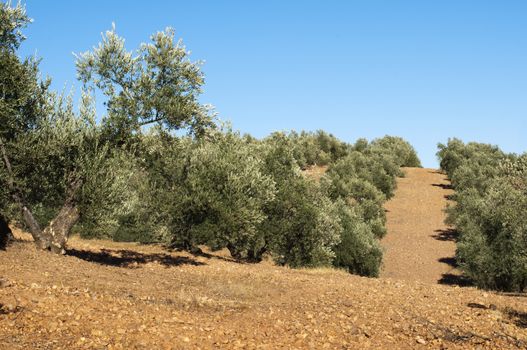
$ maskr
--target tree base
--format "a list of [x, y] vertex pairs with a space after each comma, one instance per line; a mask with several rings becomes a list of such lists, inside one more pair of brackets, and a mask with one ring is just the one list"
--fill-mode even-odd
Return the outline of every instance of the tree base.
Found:
[[5, 219], [3, 215], [0, 214], [0, 249], [5, 250], [9, 242], [13, 239], [13, 235], [11, 230], [6, 219]]

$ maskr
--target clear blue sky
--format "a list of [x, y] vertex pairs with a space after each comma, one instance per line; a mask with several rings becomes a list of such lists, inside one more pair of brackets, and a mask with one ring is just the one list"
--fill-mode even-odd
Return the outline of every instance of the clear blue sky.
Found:
[[25, 33], [29, 36], [22, 49], [23, 54], [38, 53], [43, 59], [41, 70], [54, 78], [54, 89], [81, 85], [76, 82], [73, 52], [86, 51], [99, 42], [101, 32], [110, 28], [112, 21], [116, 23], [118, 33], [126, 38], [128, 49], [134, 49], [153, 32], [172, 26], [192, 52], [192, 58], [205, 60], [206, 85], [201, 102], [214, 104], [222, 119], [231, 121], [235, 129], [261, 137], [275, 130], [310, 130], [323, 129], [350, 143], [362, 136], [370, 139], [388, 134], [402, 136], [415, 146], [425, 166], [436, 167], [436, 142], [444, 142], [450, 137], [493, 143], [510, 152], [523, 153], [527, 148], [527, 1], [487, 1], [481, 0], [417, 1], [373, 0], [351, 1], [46, 1], [30, 0], [26, 2], [28, 13], [35, 20]]

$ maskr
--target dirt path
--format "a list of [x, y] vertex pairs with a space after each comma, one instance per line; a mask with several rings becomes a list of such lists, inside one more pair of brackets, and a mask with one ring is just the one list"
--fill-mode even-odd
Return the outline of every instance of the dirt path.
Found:
[[387, 213], [387, 227], [388, 233], [382, 241], [382, 245], [385, 249], [384, 260], [384, 266], [381, 276], [390, 278], [433, 283], [455, 284], [460, 283], [458, 271], [454, 268], [455, 264], [455, 232], [444, 224], [445, 213], [443, 211], [447, 204], [447, 196], [452, 193], [446, 176], [433, 169], [405, 168], [406, 177], [398, 179], [398, 186], [395, 196], [385, 206]]

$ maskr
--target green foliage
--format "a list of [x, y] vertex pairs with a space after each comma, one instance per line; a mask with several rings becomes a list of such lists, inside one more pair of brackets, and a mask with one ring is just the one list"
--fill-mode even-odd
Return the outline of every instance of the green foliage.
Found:
[[420, 161], [414, 148], [406, 141], [400, 137], [389, 136], [385, 136], [382, 138], [376, 139], [371, 143], [370, 148], [375, 152], [387, 153], [392, 155], [398, 167], [421, 167]]
[[[131, 241], [147, 242], [152, 239], [148, 235], [149, 231], [136, 231], [134, 236], [125, 230], [133, 231], [141, 228], [133, 220], [137, 217], [141, 207], [141, 195], [143, 187], [142, 175], [135, 158], [130, 152], [118, 149], [110, 150], [106, 146], [100, 153], [85, 160], [85, 164], [96, 161], [96, 166], [89, 166], [89, 173], [85, 178], [85, 182], [79, 195], [79, 205], [82, 213], [78, 228], [81, 237], [90, 238], [112, 238]], [[123, 239], [124, 235], [129, 239]]]
[[339, 235], [340, 227], [339, 219], [333, 203], [326, 197], [317, 184], [304, 178], [294, 157], [291, 145], [294, 141], [283, 134], [275, 134], [266, 140], [259, 153], [263, 155], [265, 167], [264, 171], [271, 176], [276, 184], [276, 195], [273, 201], [266, 205], [265, 210], [267, 217], [261, 224], [261, 231], [265, 233], [266, 248], [271, 251], [277, 263], [294, 267], [330, 265], [334, 257], [333, 249], [340, 239]]
[[[20, 31], [29, 21], [20, 5], [1, 4], [0, 12], [1, 24], [0, 69], [0, 140], [13, 168], [12, 174], [7, 171], [8, 162], [3, 160], [1, 186], [13, 181], [13, 186], [4, 186], [0, 192], [1, 208], [9, 206], [3, 203], [14, 191], [22, 200], [15, 201], [19, 207], [28, 205], [42, 225], [48, 223], [68, 199], [80, 213], [79, 229], [84, 236], [97, 237], [135, 237], [142, 240], [164, 239], [167, 235], [167, 225], [154, 208], [156, 191], [166, 189], [156, 185], [154, 177], [150, 178], [149, 169], [141, 168], [142, 126], [153, 123], [168, 130], [186, 128], [197, 136], [202, 136], [212, 124], [211, 110], [197, 101], [204, 80], [199, 64], [188, 61], [188, 53], [180, 42], [174, 42], [174, 33], [171, 29], [153, 35], [151, 43], [143, 44], [135, 55], [125, 50], [124, 41], [112, 31], [107, 33], [99, 47], [78, 57], [77, 64], [79, 77], [87, 88], [84, 92], [79, 114], [74, 111], [72, 98], [46, 92], [50, 81], [39, 82], [38, 60], [32, 59], [21, 62], [15, 53], [24, 37]], [[100, 124], [96, 123], [94, 104], [92, 97], [93, 88], [101, 89], [107, 98], [108, 114]]]
[[126, 142], [132, 132], [140, 132], [142, 126], [154, 123], [173, 129], [189, 128], [189, 130], [201, 136], [207, 128], [213, 126], [209, 108], [200, 104], [198, 100], [204, 80], [200, 62], [189, 62], [189, 53], [180, 41], [174, 41], [174, 31], [170, 28], [152, 35], [150, 43], [144, 43], [135, 53], [127, 51], [124, 45], [125, 40], [117, 35], [114, 27], [103, 36], [103, 41], [92, 51], [79, 54], [76, 62], [78, 77], [84, 84], [101, 89], [107, 98], [108, 116], [103, 122], [107, 139], [117, 143]]
[[192, 200], [192, 206], [197, 208], [204, 214], [200, 222], [188, 228], [196, 232], [197, 236], [209, 236], [214, 246], [221, 247], [227, 247], [233, 256], [237, 258], [250, 258], [253, 250], [257, 247], [261, 239], [258, 225], [266, 218], [262, 208], [274, 198], [275, 189], [273, 180], [268, 176], [262, 173], [263, 162], [256, 156], [250, 146], [245, 144], [237, 134], [229, 132], [223, 134], [219, 133], [215, 135], [213, 141], [199, 144], [189, 161], [186, 183]]
[[[371, 184], [386, 197], [389, 198], [393, 196], [396, 185], [395, 176], [386, 172], [383, 164], [378, 157], [354, 151], [346, 157], [341, 159], [334, 164], [330, 166], [327, 173], [330, 178], [334, 179], [332, 188], [330, 191], [333, 198], [342, 197], [342, 198], [349, 197], [356, 188], [356, 182], [352, 181], [355, 179], [361, 179]], [[361, 198], [360, 193], [352, 195], [357, 200]]]
[[21, 28], [25, 27], [31, 20], [26, 16], [24, 8], [19, 4], [13, 8], [7, 3], [1, 3], [0, 8], [0, 115], [0, 137], [4, 143], [9, 143], [23, 133], [34, 128], [40, 118], [45, 112], [49, 80], [40, 81], [38, 68], [39, 60], [33, 57], [21, 61], [16, 52], [24, 38], [21, 32]]
[[499, 179], [489, 189], [483, 201], [472, 206], [465, 212], [466, 216], [457, 220], [464, 220], [463, 234], [459, 242], [458, 253], [462, 268], [477, 285], [482, 287], [510, 291], [522, 291], [527, 285], [527, 228], [525, 217], [527, 206], [527, 191], [521, 191], [515, 188], [506, 179]]
[[2, 122], [0, 125], [0, 137], [6, 142], [12, 141], [21, 134], [34, 128], [37, 124], [41, 116], [45, 114], [47, 94], [47, 89], [49, 85], [49, 80], [43, 82], [39, 81], [38, 60], [34, 58], [27, 59], [21, 62], [15, 53], [2, 50], [0, 50], [0, 97], [0, 119]]
[[[362, 219], [370, 225], [372, 231], [376, 237], [380, 238], [385, 235], [386, 231], [384, 226], [385, 222], [385, 214], [383, 206], [386, 197], [378, 187], [379, 184], [384, 178], [385, 184], [392, 184], [395, 188], [395, 178], [383, 173], [380, 164], [375, 162], [375, 158], [369, 158], [358, 152], [354, 152], [349, 156], [342, 159], [329, 168], [327, 173], [321, 180], [322, 186], [330, 198], [335, 201], [341, 199], [353, 207], [356, 207], [355, 211]], [[375, 169], [381, 176], [375, 177]], [[394, 191], [390, 188], [390, 194]], [[366, 166], [370, 165], [370, 169]]]
[[[105, 146], [97, 143], [98, 130], [90, 114], [76, 115], [73, 110], [72, 99], [51, 94], [47, 113], [39, 118], [38, 124], [34, 128], [19, 135], [16, 141], [11, 143], [10, 156], [18, 186], [27, 202], [36, 208], [36, 212], [42, 212], [42, 219], [51, 219], [53, 210], [57, 209], [62, 204], [68, 185], [77, 178], [89, 181], [99, 167], [101, 162], [108, 150]], [[83, 106], [81, 110], [86, 111], [90, 106]], [[86, 98], [85, 103], [91, 103]]]
[[25, 38], [20, 30], [32, 21], [26, 14], [25, 8], [18, 4], [14, 7], [7, 3], [0, 3], [0, 145], [2, 149], [0, 167], [0, 215], [5, 214], [12, 214], [10, 209], [12, 200], [11, 195], [10, 175], [3, 158], [12, 152], [12, 143], [18, 135], [34, 125], [41, 106], [43, 92], [37, 76], [39, 62], [34, 59], [20, 60], [16, 53], [21, 43]]
[[463, 142], [457, 139], [450, 139], [446, 145], [440, 144], [438, 146], [439, 150], [437, 154], [440, 160], [440, 166], [448, 175], [453, 185], [457, 190], [461, 190], [469, 188], [474, 188], [483, 193], [493, 180], [494, 177], [498, 175], [498, 164], [508, 156], [497, 147], [491, 145], [472, 142], [465, 145]]
[[527, 285], [527, 221], [524, 216], [527, 209], [527, 156], [506, 155], [495, 146], [475, 143], [464, 144], [458, 140], [450, 140], [446, 146], [440, 144], [438, 153], [442, 168], [449, 176], [456, 191], [455, 198], [456, 204], [448, 209], [447, 223], [455, 225], [460, 234], [457, 245], [457, 258], [462, 271], [480, 287], [509, 291], [522, 291]]
[[328, 198], [323, 195], [316, 184], [296, 176], [281, 184], [277, 199], [268, 210], [270, 216], [263, 227], [273, 235], [273, 250], [275, 259], [277, 263], [294, 267], [308, 266], [312, 267], [330, 265], [335, 255], [333, 249], [339, 242], [340, 222], [335, 206]]
[[141, 135], [134, 151], [129, 157], [134, 163], [130, 163], [132, 175], [129, 179], [126, 196], [128, 200], [129, 210], [121, 215], [117, 216], [117, 226], [113, 238], [122, 241], [137, 241], [147, 243], [157, 242], [162, 243], [170, 243], [181, 246], [185, 241], [188, 245], [184, 249], [189, 249], [195, 244], [192, 239], [185, 234], [185, 223], [189, 223], [182, 213], [189, 211], [190, 199], [185, 183], [187, 175], [186, 171], [191, 153], [195, 147], [195, 142], [189, 138], [175, 138], [159, 127], [154, 127], [146, 134]]
[[291, 141], [291, 145], [295, 159], [300, 167], [304, 169], [310, 166], [317, 165], [327, 165], [347, 155], [349, 150], [349, 145], [339, 140], [334, 136], [319, 129], [316, 133], [303, 131], [299, 133], [293, 131], [288, 134], [280, 133], [275, 133], [272, 135], [280, 134], [286, 137]]
[[[294, 140], [288, 134], [275, 133], [262, 141], [249, 137], [241, 137], [231, 132], [214, 132], [201, 141], [174, 137], [159, 130], [143, 138], [141, 156], [144, 160], [143, 167], [151, 180], [150, 190], [156, 195], [142, 195], [146, 202], [152, 201], [151, 210], [157, 212], [161, 227], [166, 224], [172, 246], [193, 251], [201, 243], [216, 249], [227, 247], [237, 259], [259, 261], [264, 253], [270, 254], [277, 263], [294, 267], [335, 265], [351, 272], [366, 275], [378, 275], [382, 254], [377, 239], [385, 233], [383, 203], [386, 197], [372, 182], [377, 180], [374, 171], [393, 181], [395, 175], [387, 175], [382, 164], [382, 158], [378, 152], [370, 160], [366, 154], [358, 152], [349, 155], [348, 161], [353, 168], [351, 173], [345, 166], [347, 157], [338, 161], [330, 173], [339, 175], [325, 177], [320, 185], [304, 177], [295, 157]], [[332, 193], [329, 189], [339, 188], [338, 180], [341, 176], [346, 185], [344, 194]], [[136, 221], [130, 220], [127, 230], [133, 232]], [[252, 193], [249, 199], [246, 193]]]
[[172, 246], [185, 249], [195, 249], [197, 244], [207, 244], [214, 248], [228, 248], [233, 256], [239, 259], [252, 259], [262, 239], [258, 226], [265, 218], [263, 207], [274, 198], [275, 189], [273, 180], [262, 172], [263, 162], [256, 156], [252, 145], [244, 141], [238, 134], [228, 131], [210, 133], [206, 140], [194, 141], [188, 139], [184, 142], [166, 135], [165, 141], [157, 142], [151, 139], [150, 144], [155, 143], [149, 161], [152, 167], [150, 171], [159, 173], [153, 177], [157, 181], [153, 186], [166, 204], [160, 205], [160, 218], [169, 226], [169, 231], [173, 233]]
[[377, 276], [379, 275], [383, 252], [379, 242], [376, 237], [377, 235], [372, 231], [372, 226], [363, 220], [360, 215], [355, 212], [356, 208], [347, 206], [343, 201], [338, 201], [338, 208], [342, 228], [340, 242], [335, 248], [335, 259], [333, 263], [336, 267], [344, 268], [351, 273], [358, 274], [364, 276]]
[[27, 16], [25, 8], [19, 3], [13, 7], [11, 6], [10, 2], [5, 2], [0, 4], [0, 50], [14, 52], [19, 48], [20, 44], [25, 38], [21, 31], [22, 28], [26, 27], [28, 23], [33, 21]]

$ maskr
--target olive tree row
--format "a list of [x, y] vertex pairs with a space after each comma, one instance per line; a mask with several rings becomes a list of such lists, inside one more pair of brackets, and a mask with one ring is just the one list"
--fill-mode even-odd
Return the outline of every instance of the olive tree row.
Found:
[[456, 255], [460, 268], [478, 287], [510, 291], [523, 291], [527, 285], [527, 221], [525, 215], [527, 211], [527, 155], [520, 156], [505, 153], [495, 146], [477, 143], [465, 143], [453, 138], [445, 145], [440, 144], [438, 154], [442, 168], [448, 175], [456, 191], [454, 195], [455, 204], [448, 209], [447, 222], [455, 226], [459, 233]]
[[[22, 40], [20, 29], [30, 21], [21, 6], [12, 7], [3, 4], [0, 15], [9, 24], [2, 32], [2, 69], [0, 73], [2, 116], [0, 131], [2, 162], [0, 169], [0, 213], [21, 220], [32, 234], [39, 248], [64, 254], [69, 234], [75, 228], [83, 236], [162, 243], [171, 248], [199, 252], [201, 244], [216, 249], [226, 248], [235, 259], [256, 262], [268, 254], [277, 264], [292, 266], [336, 266], [358, 274], [374, 276], [379, 272], [382, 256], [379, 240], [386, 232], [383, 202], [394, 194], [397, 176], [402, 176], [401, 166], [420, 166], [414, 149], [402, 139], [388, 136], [371, 142], [360, 140], [352, 146], [324, 132], [275, 133], [260, 141], [216, 125], [211, 109], [198, 101], [205, 80], [199, 62], [190, 61], [188, 52], [170, 28], [155, 34], [135, 51], [128, 51], [113, 27], [92, 50], [77, 55], [76, 64], [83, 91], [78, 113], [74, 108], [73, 97], [49, 92], [49, 80], [40, 81], [37, 60], [20, 61], [15, 53]], [[306, 176], [301, 169], [314, 164], [328, 166], [327, 172], [319, 182]], [[106, 110], [101, 120], [96, 117], [94, 98], [96, 90], [104, 93]], [[186, 137], [176, 131], [187, 130]]]

